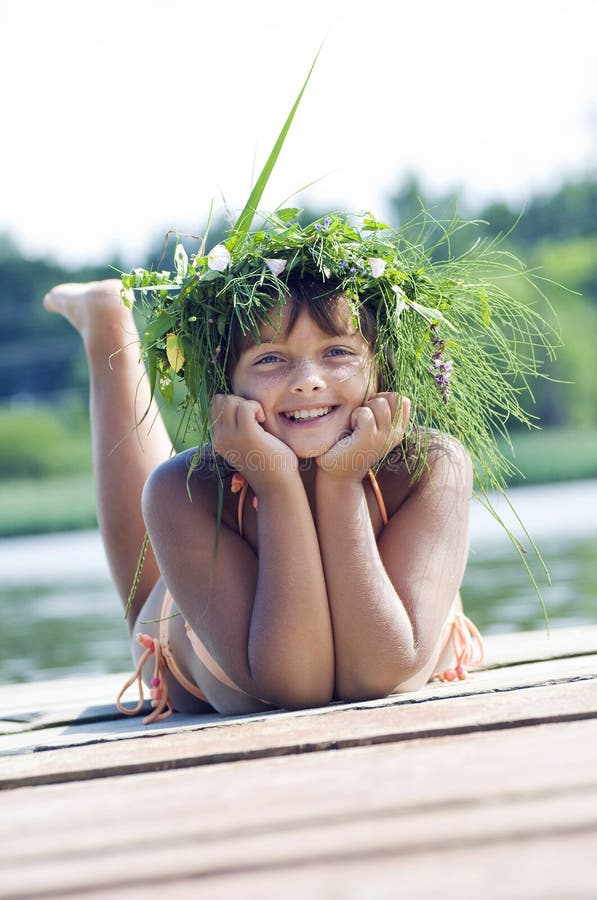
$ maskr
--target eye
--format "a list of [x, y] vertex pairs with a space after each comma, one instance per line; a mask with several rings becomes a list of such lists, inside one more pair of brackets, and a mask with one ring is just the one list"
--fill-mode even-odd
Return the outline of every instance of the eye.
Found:
[[345, 347], [333, 347], [328, 350], [328, 355], [333, 356], [338, 356], [340, 357], [345, 356], [349, 356], [354, 355], [352, 350]]
[[257, 359], [255, 362], [255, 365], [270, 364], [275, 363], [281, 361], [281, 357], [274, 353], [270, 353]]

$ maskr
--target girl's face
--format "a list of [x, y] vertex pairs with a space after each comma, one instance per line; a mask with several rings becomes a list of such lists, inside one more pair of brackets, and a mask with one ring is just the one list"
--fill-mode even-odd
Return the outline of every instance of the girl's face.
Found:
[[235, 394], [259, 402], [265, 414], [264, 429], [290, 447], [299, 458], [313, 458], [325, 453], [343, 436], [351, 431], [351, 413], [375, 392], [372, 361], [370, 347], [352, 324], [347, 302], [339, 310], [340, 335], [331, 335], [322, 330], [310, 316], [306, 307], [301, 310], [291, 331], [285, 330], [289, 315], [288, 304], [280, 311], [280, 327], [263, 326], [261, 330], [262, 342], [243, 350], [233, 373], [232, 386]]

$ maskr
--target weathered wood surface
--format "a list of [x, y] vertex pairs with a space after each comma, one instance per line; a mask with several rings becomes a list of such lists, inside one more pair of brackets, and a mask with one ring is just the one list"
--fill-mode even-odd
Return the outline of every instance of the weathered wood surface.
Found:
[[0, 897], [186, 897], [393, 898], [408, 892], [409, 898], [462, 898], [479, 894], [486, 898], [594, 898], [597, 887], [597, 628], [553, 633], [548, 643], [544, 634], [504, 636], [488, 640], [488, 667], [463, 683], [429, 685], [422, 691], [370, 703], [336, 705], [328, 709], [224, 719], [176, 717], [146, 729], [135, 719], [115, 719], [109, 693], [121, 681], [112, 677], [79, 682], [67, 693], [63, 683], [0, 690], [5, 732], [0, 742], [0, 840]]

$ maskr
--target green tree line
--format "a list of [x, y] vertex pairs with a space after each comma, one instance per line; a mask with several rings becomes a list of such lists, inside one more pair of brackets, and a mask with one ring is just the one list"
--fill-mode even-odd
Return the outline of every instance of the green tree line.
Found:
[[[488, 239], [502, 236], [502, 246], [515, 252], [538, 277], [559, 321], [563, 343], [556, 360], [548, 370], [554, 381], [540, 380], [534, 387], [537, 414], [545, 425], [597, 426], [597, 356], [594, 347], [597, 336], [597, 180], [588, 176], [563, 183], [549, 193], [533, 196], [522, 211], [498, 200], [477, 209], [458, 208], [458, 200], [454, 195], [431, 196], [414, 177], [406, 179], [389, 199], [391, 225], [404, 225], [418, 216], [424, 206], [440, 221], [452, 218], [456, 212], [464, 218], [476, 219], [475, 234]], [[59, 317], [46, 314], [41, 305], [41, 298], [55, 283], [112, 277], [121, 266], [117, 258], [99, 266], [67, 268], [48, 258], [27, 258], [8, 235], [0, 236], [0, 403], [55, 402], [62, 398], [86, 396], [87, 376], [81, 345], [71, 326]], [[163, 246], [162, 238], [156, 238], [140, 265], [158, 264]], [[465, 229], [455, 237], [453, 252], [465, 251], [475, 238]], [[211, 233], [214, 242], [220, 238], [224, 227], [221, 221]], [[317, 215], [320, 211], [310, 209], [309, 214]]]

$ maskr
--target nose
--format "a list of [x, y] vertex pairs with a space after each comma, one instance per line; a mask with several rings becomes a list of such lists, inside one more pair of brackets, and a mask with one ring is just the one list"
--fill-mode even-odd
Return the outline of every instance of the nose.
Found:
[[318, 365], [311, 358], [303, 358], [294, 365], [291, 371], [289, 386], [291, 392], [304, 396], [316, 392], [322, 391], [325, 387], [325, 381]]

